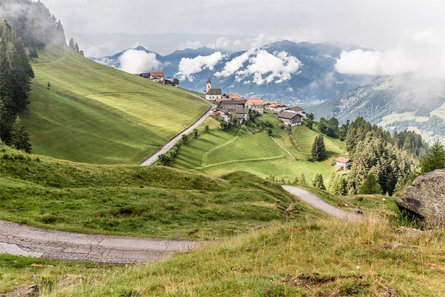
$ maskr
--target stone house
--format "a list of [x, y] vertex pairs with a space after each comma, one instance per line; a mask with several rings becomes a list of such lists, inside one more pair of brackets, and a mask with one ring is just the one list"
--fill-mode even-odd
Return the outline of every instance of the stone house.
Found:
[[285, 125], [294, 126], [296, 126], [301, 125], [303, 116], [301, 114], [292, 112], [284, 111], [277, 114], [277, 118], [282, 121]]
[[235, 112], [237, 108], [243, 108], [243, 110], [246, 106], [247, 100], [243, 99], [243, 100], [222, 99], [224, 100], [220, 100], [219, 105], [220, 108], [231, 112]]

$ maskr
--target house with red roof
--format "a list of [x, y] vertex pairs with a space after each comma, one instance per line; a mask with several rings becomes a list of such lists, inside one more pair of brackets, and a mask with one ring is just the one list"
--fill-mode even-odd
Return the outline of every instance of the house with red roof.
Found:
[[352, 160], [348, 158], [344, 157], [337, 157], [339, 158], [335, 159], [336, 165], [339, 169], [340, 170], [348, 170], [350, 169], [352, 164]]

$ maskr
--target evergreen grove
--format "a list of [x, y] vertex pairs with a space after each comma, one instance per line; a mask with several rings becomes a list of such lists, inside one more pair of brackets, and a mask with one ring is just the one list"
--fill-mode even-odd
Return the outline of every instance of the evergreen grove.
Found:
[[[15, 146], [23, 149], [29, 152], [30, 148], [29, 142], [29, 138], [25, 130], [19, 117], [19, 114], [26, 110], [28, 103], [28, 93], [30, 90], [30, 81], [34, 76], [24, 45], [20, 37], [19, 38], [5, 19], [0, 25], [0, 137], [6, 144]], [[26, 134], [20, 135], [17, 134], [22, 132]]]

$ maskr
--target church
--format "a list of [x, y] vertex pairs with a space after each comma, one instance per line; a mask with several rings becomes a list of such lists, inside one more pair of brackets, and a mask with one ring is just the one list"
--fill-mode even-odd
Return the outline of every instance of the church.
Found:
[[213, 100], [222, 99], [222, 92], [220, 88], [218, 89], [213, 89], [211, 83], [210, 79], [208, 79], [206, 86], [206, 100]]

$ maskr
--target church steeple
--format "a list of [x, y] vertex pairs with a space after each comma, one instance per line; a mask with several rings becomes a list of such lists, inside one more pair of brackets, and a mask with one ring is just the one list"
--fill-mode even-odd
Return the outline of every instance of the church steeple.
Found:
[[210, 90], [212, 86], [211, 87], [211, 82], [209, 78], [206, 84], [206, 94], [207, 94], [209, 90]]

